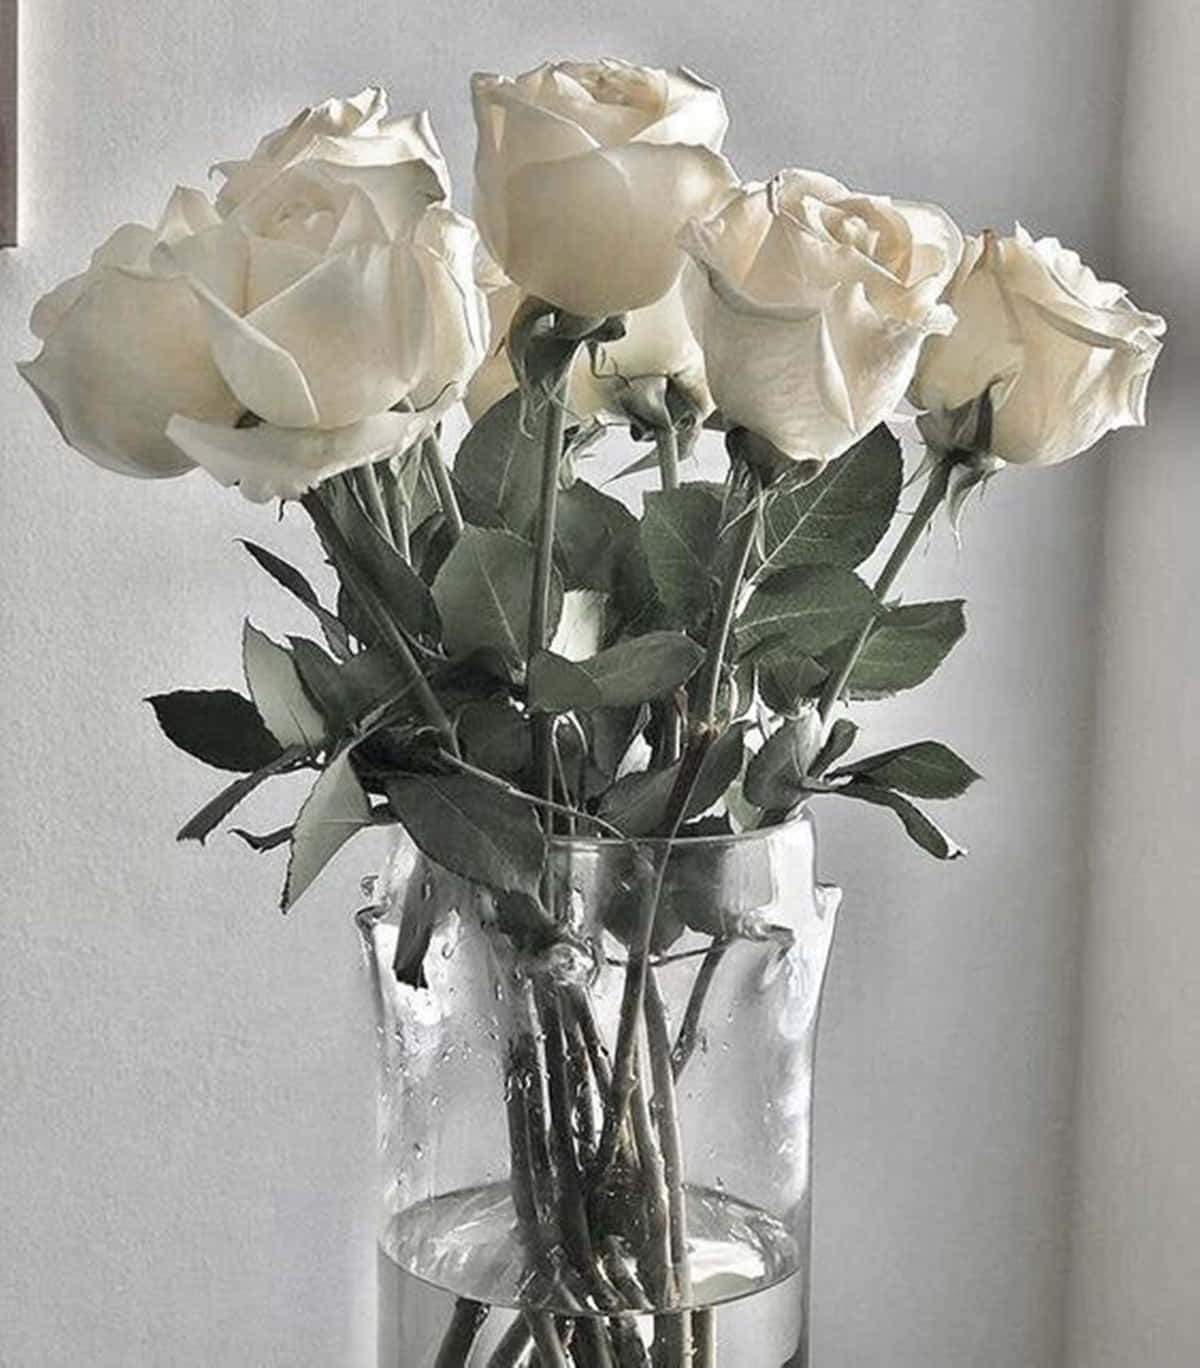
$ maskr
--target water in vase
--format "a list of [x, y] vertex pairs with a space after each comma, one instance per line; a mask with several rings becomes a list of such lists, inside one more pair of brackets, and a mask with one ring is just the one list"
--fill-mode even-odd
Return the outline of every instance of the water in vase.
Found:
[[[537, 1348], [538, 1318], [517, 1313], [525, 1265], [508, 1185], [494, 1185], [444, 1196], [413, 1207], [393, 1219], [380, 1243], [379, 1368], [534, 1368], [555, 1363], [556, 1346]], [[656, 1327], [654, 1316], [630, 1310], [619, 1316], [575, 1313], [545, 1316], [570, 1367], [610, 1363], [619, 1368], [653, 1364], [671, 1368], [803, 1368], [805, 1298], [800, 1256], [794, 1238], [784, 1226], [764, 1212], [717, 1191], [691, 1189], [686, 1196], [693, 1289], [686, 1338], [680, 1340], [679, 1316], [668, 1317]], [[614, 1283], [621, 1282], [620, 1269], [610, 1267]]]

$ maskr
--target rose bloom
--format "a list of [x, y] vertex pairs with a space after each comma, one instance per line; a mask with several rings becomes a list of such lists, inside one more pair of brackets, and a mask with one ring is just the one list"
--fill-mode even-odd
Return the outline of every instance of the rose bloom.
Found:
[[823, 464], [851, 446], [895, 408], [909, 384], [922, 342], [929, 334], [949, 332], [955, 316], [939, 299], [960, 258], [962, 237], [952, 220], [940, 208], [852, 192], [827, 175], [788, 169], [767, 184], [749, 185], [711, 220], [690, 222], [680, 237], [692, 260], [684, 275], [683, 289], [688, 315], [703, 350], [708, 381], [719, 411], [731, 425], [745, 427], [794, 460]]
[[471, 79], [477, 132], [475, 215], [484, 241], [505, 275], [528, 292], [577, 315], [599, 318], [650, 305], [665, 295], [677, 278], [684, 261], [675, 236], [687, 219], [712, 213], [736, 184], [733, 172], [718, 152], [729, 123], [720, 91], [685, 71], [669, 72], [615, 61], [550, 63], [512, 79], [480, 72]]
[[1050, 465], [1083, 452], [1113, 428], [1144, 424], [1147, 387], [1166, 325], [1163, 318], [1137, 310], [1121, 285], [1098, 280], [1077, 254], [1050, 237], [1035, 242], [1019, 224], [1013, 237], [1001, 238], [989, 232], [969, 240], [960, 265], [944, 296], [960, 320], [950, 337], [930, 339], [921, 357], [909, 395], [915, 405], [934, 414], [949, 412], [990, 391], [993, 412], [990, 441], [985, 454], [1013, 464]]
[[21, 368], [70, 444], [100, 463], [133, 475], [173, 475], [199, 465], [254, 500], [297, 496], [334, 473], [395, 454], [418, 440], [459, 396], [486, 351], [486, 311], [471, 272], [477, 237], [470, 223], [444, 207], [445, 167], [425, 115], [385, 123], [386, 101], [381, 91], [368, 91], [350, 101], [329, 101], [264, 140], [249, 160], [223, 166], [228, 179], [215, 204], [198, 190], [176, 190], [156, 230], [128, 224], [99, 251], [89, 269], [38, 303], [30, 324], [45, 343], [40, 357]]
[[[569, 413], [577, 419], [598, 418], [620, 421], [633, 420], [654, 428], [662, 422], [666, 382], [671, 381], [685, 396], [701, 420], [714, 408], [704, 375], [703, 356], [688, 324], [678, 283], [653, 305], [625, 314], [625, 336], [600, 347], [594, 360], [588, 348], [580, 350], [571, 369], [567, 402]], [[482, 248], [477, 259], [476, 280], [488, 300], [491, 340], [489, 355], [468, 384], [464, 405], [475, 422], [487, 409], [518, 387], [507, 351], [507, 331], [524, 295], [520, 288], [507, 279]]]

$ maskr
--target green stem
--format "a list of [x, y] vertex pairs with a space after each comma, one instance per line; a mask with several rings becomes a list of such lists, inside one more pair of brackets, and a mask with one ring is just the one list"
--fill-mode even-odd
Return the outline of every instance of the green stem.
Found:
[[535, 562], [527, 640], [527, 655], [529, 659], [546, 647], [550, 612], [554, 540], [557, 512], [559, 477], [566, 421], [565, 392], [565, 371], [546, 404], [543, 434], [540, 498], [535, 539]]
[[[529, 662], [546, 647], [550, 614], [554, 543], [557, 512], [559, 477], [566, 421], [566, 382], [569, 369], [568, 364], [545, 405], [541, 475], [541, 490], [535, 542], [535, 561], [530, 606], [526, 657]], [[554, 778], [552, 750], [553, 715], [540, 713], [533, 719], [534, 772], [538, 777], [538, 787], [548, 803], [554, 796]], [[544, 824], [547, 834], [553, 831], [552, 811], [547, 807]]]
[[[876, 597], [881, 603], [945, 497], [953, 464], [949, 458], [932, 454], [935, 461], [920, 501], [901, 537], [897, 541], [874, 586]], [[875, 626], [878, 616], [878, 611], [862, 629], [837, 666], [832, 670], [823, 687], [818, 704], [819, 717], [825, 722], [845, 688], [854, 667]]]
[[657, 1118], [668, 1204], [669, 1244], [674, 1287], [682, 1311], [662, 1326], [669, 1355], [685, 1368], [692, 1363], [693, 1333], [691, 1310], [692, 1284], [687, 1238], [685, 1171], [678, 1103], [671, 1060], [671, 1045], [665, 1004], [652, 969], [647, 978], [645, 1009], [647, 1042], [654, 1092], [653, 1109]]
[[441, 735], [449, 751], [457, 757], [459, 749], [453, 726], [423, 673], [404, 636], [379, 596], [368, 575], [361, 570], [333, 515], [325, 504], [319, 487], [303, 497], [302, 502], [329, 550], [348, 589], [371, 620], [385, 645], [395, 658], [412, 687], [421, 708], [429, 722]]
[[685, 1010], [675, 1045], [671, 1053], [672, 1074], [678, 1079], [695, 1051], [699, 1038], [700, 1023], [705, 1003], [717, 970], [729, 947], [730, 941], [720, 938], [714, 938], [697, 973]]
[[390, 522], [374, 469], [369, 464], [352, 471], [354, 482], [364, 506], [366, 513], [381, 535], [390, 545], [395, 546]]
[[702, 667], [697, 693], [698, 713], [702, 726], [710, 731], [715, 723], [722, 670], [761, 514], [761, 498], [756, 498], [755, 503], [743, 509], [739, 515], [731, 565], [722, 588], [721, 600], [715, 613], [705, 661]]
[[456, 1302], [451, 1320], [436, 1357], [434, 1368], [461, 1368], [465, 1364], [489, 1314], [489, 1308], [482, 1303], [461, 1297]]
[[457, 541], [464, 529], [465, 523], [449, 471], [443, 459], [437, 437], [430, 434], [422, 443], [422, 457], [425, 467], [433, 481], [447, 526], [450, 531], [452, 540]]
[[[662, 727], [660, 746], [660, 755], [662, 763], [668, 766], [679, 760], [682, 746], [683, 719], [674, 692], [665, 696], [659, 703]], [[659, 464], [661, 488], [666, 491], [678, 489], [680, 483], [678, 435], [674, 427], [656, 430], [655, 437]]]
[[674, 428], [656, 429], [655, 437], [661, 477], [662, 488], [666, 490], [678, 489], [680, 483], [679, 460], [679, 447], [677, 434]]

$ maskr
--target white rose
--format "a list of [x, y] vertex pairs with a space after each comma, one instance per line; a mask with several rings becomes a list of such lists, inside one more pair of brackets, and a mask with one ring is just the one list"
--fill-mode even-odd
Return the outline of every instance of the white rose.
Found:
[[961, 256], [962, 234], [940, 208], [851, 192], [830, 176], [788, 169], [766, 185], [748, 185], [712, 219], [689, 223], [680, 238], [692, 258], [682, 281], [688, 315], [703, 350], [708, 382], [719, 410], [730, 423], [753, 431], [792, 459], [822, 463], [840, 454], [889, 414], [904, 396], [925, 337], [951, 329], [954, 313], [938, 301]]
[[[656, 406], [661, 406], [667, 379], [683, 392], [702, 420], [713, 408], [704, 373], [703, 356], [688, 323], [677, 282], [657, 303], [625, 314], [626, 333], [621, 339], [600, 345], [594, 357], [583, 348], [574, 362], [569, 382], [568, 409], [575, 419], [598, 417], [625, 421], [632, 417], [653, 426]], [[475, 278], [488, 299], [491, 336], [490, 354], [469, 382], [465, 403], [473, 422], [518, 385], [507, 354], [506, 336], [513, 317], [524, 296], [520, 288], [508, 280], [482, 249]]]
[[1113, 428], [1144, 424], [1147, 387], [1166, 325], [1163, 318], [1137, 310], [1121, 285], [1098, 280], [1077, 254], [1050, 237], [1035, 242], [1019, 224], [1012, 238], [1000, 238], [989, 232], [969, 240], [960, 265], [944, 296], [960, 320], [950, 337], [931, 339], [924, 349], [909, 396], [918, 407], [936, 413], [957, 409], [990, 389], [993, 411], [991, 438], [986, 454], [1016, 464], [1049, 465], [1083, 452]]
[[512, 79], [481, 73], [471, 79], [477, 134], [475, 214], [485, 243], [507, 276], [528, 292], [576, 314], [599, 318], [652, 304], [669, 290], [683, 266], [675, 235], [686, 220], [711, 214], [735, 184], [729, 165], [718, 154], [728, 122], [721, 92], [685, 71], [669, 72], [613, 61], [548, 64]]
[[[486, 314], [471, 272], [477, 238], [471, 224], [444, 207], [439, 153], [422, 118], [399, 122], [421, 138], [385, 137], [383, 96], [377, 93], [371, 116], [336, 142], [329, 137], [271, 135], [249, 162], [236, 165], [239, 192], [216, 206], [197, 190], [176, 190], [157, 231], [125, 229], [141, 255], [118, 266], [122, 298], [136, 287], [159, 292], [136, 319], [101, 298], [102, 314], [86, 337], [71, 323], [94, 294], [86, 290], [59, 320], [42, 356], [25, 372], [54, 410], [82, 415], [74, 425], [60, 423], [68, 440], [90, 455], [126, 402], [109, 372], [131, 375], [155, 446], [174, 451], [171, 474], [197, 463], [253, 500], [297, 496], [331, 474], [394, 454], [418, 440], [459, 397], [486, 350]], [[128, 348], [148, 330], [152, 341], [172, 338], [172, 345], [211, 382], [219, 402], [200, 405], [180, 379], [184, 357], [167, 369], [158, 366], [147, 343], [132, 359]], [[362, 166], [346, 150], [360, 135], [367, 148]], [[34, 326], [58, 307], [44, 302], [34, 314]], [[247, 411], [257, 426], [232, 426]], [[402, 160], [388, 165], [383, 144]]]

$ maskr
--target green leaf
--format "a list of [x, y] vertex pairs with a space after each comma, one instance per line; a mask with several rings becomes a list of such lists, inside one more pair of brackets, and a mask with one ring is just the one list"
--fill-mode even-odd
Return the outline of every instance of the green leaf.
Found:
[[457, 774], [445, 776], [419, 775], [396, 776], [385, 787], [393, 810], [414, 841], [429, 858], [451, 872], [489, 888], [537, 896], [544, 856], [544, 838], [530, 805], [474, 776]]
[[465, 437], [455, 457], [454, 474], [470, 502], [498, 513], [503, 525], [519, 536], [530, 537], [536, 524], [541, 494], [541, 462], [540, 443], [536, 435], [531, 436], [522, 427], [521, 394], [516, 390], [500, 400], [481, 416]]
[[609, 782], [616, 773], [634, 740], [644, 729], [651, 715], [648, 705], [628, 708], [599, 708], [590, 713], [584, 722], [590, 736], [591, 757], [601, 777]]
[[890, 525], [899, 500], [903, 476], [903, 462], [898, 441], [882, 423], [841, 457], [829, 463], [820, 475], [805, 484], [789, 483], [768, 499], [764, 514], [764, 557], [759, 579], [788, 567], [807, 564], [832, 564], [855, 567], [870, 555]]
[[210, 691], [179, 691], [149, 697], [146, 701], [153, 707], [159, 726], [172, 743], [189, 754], [216, 768], [241, 773], [251, 773], [277, 760], [283, 749], [276, 737], [268, 730], [253, 703], [238, 693], [227, 690]]
[[712, 487], [697, 483], [674, 489], [646, 493], [640, 536], [654, 586], [672, 621], [685, 626], [702, 622], [710, 612], [717, 581], [712, 569], [719, 542], [722, 500]]
[[961, 795], [981, 776], [944, 744], [932, 741], [921, 741], [861, 759], [831, 774], [830, 778], [853, 776], [867, 777], [874, 784], [926, 799], [949, 799]]
[[[665, 769], [631, 774], [618, 781], [601, 799], [600, 815], [630, 836], [647, 836], [661, 831], [680, 766], [679, 762]], [[722, 733], [706, 753], [684, 813], [685, 821], [699, 816], [718, 801], [740, 773], [744, 756], [744, 724], [738, 723]]]
[[638, 521], [624, 505], [583, 480], [579, 480], [559, 494], [556, 527], [556, 561], [567, 589], [589, 588], [608, 593], [616, 592], [620, 566], [638, 542]]
[[933, 674], [966, 631], [963, 600], [952, 600], [889, 607], [881, 614], [849, 677], [847, 690], [851, 697], [878, 698], [920, 685]]
[[942, 860], [954, 860], [968, 852], [944, 832], [929, 818], [903, 796], [893, 791], [862, 780], [856, 780], [833, 791], [839, 795], [889, 808], [897, 814], [909, 836], [927, 852]]
[[290, 652], [259, 631], [247, 619], [243, 634], [243, 659], [245, 676], [251, 696], [264, 722], [283, 747], [302, 746], [308, 750], [317, 749], [325, 735], [325, 723], [308, 698]]
[[329, 861], [355, 833], [373, 824], [369, 802], [354, 772], [349, 750], [338, 755], [319, 777], [299, 812], [291, 835], [291, 850], [281, 903], [282, 910], [288, 912]]
[[312, 612], [320, 624], [330, 648], [339, 659], [347, 659], [350, 652], [347, 628], [335, 615], [323, 606], [308, 580], [300, 571], [267, 549], [242, 538], [242, 545], [256, 562], [279, 584], [290, 592]]
[[[366, 577], [394, 621], [411, 636], [435, 641], [441, 631], [438, 616], [426, 584], [377, 528], [362, 507], [348, 480], [339, 477], [326, 481], [321, 487], [330, 513], [353, 555], [357, 571]], [[355, 632], [363, 640], [374, 640], [374, 633], [369, 627], [365, 633]], [[337, 564], [337, 556], [331, 556], [345, 584], [345, 568]]]
[[[434, 580], [433, 596], [445, 626], [445, 644], [453, 655], [464, 656], [477, 651], [497, 653], [508, 665], [519, 666], [524, 662], [535, 557], [531, 544], [506, 531], [468, 527], [459, 538]], [[551, 601], [548, 629], [552, 635], [563, 605], [561, 581], [556, 573], [552, 575]]]
[[525, 717], [507, 700], [490, 699], [468, 702], [458, 717], [456, 733], [466, 758], [474, 765], [491, 773], [511, 778], [522, 774], [531, 766], [532, 756], [530, 728]]
[[826, 667], [808, 655], [790, 653], [784, 645], [769, 644], [754, 655], [753, 663], [757, 670], [758, 688], [762, 700], [772, 711], [784, 715], [796, 715], [809, 700], [817, 695], [828, 674]]
[[177, 833], [177, 840], [197, 840], [202, 844], [215, 827], [251, 792], [267, 779], [297, 767], [308, 757], [308, 752], [301, 746], [281, 752], [275, 759], [249, 775], [242, 776], [220, 792], [200, 809]]
[[293, 826], [288, 826], [263, 834], [257, 834], [241, 828], [232, 828], [232, 834], [238, 837], [251, 849], [258, 853], [266, 853], [290, 841], [293, 831]]
[[377, 648], [370, 648], [355, 655], [345, 662], [334, 662], [316, 643], [301, 637], [290, 637], [293, 659], [307, 693], [325, 721], [327, 730], [333, 734], [344, 734], [356, 723], [381, 705], [397, 698], [409, 684], [390, 652]]
[[637, 705], [667, 693], [687, 681], [704, 659], [704, 651], [682, 632], [654, 632], [626, 640], [585, 660], [571, 661], [545, 651], [534, 657], [529, 670], [529, 704], [535, 710], [554, 712]]
[[770, 653], [810, 657], [861, 629], [877, 610], [877, 601], [871, 590], [851, 571], [831, 566], [799, 566], [779, 572], [757, 586], [737, 624], [738, 641], [744, 653], [768, 647]]
[[765, 809], [786, 809], [794, 805], [803, 794], [806, 776], [819, 749], [821, 724], [815, 709], [808, 708], [800, 718], [787, 721], [772, 734], [747, 766], [744, 784], [744, 795], [749, 801]]
[[822, 775], [851, 748], [858, 734], [858, 725], [846, 718], [837, 718], [831, 726], [826, 740], [810, 768], [810, 773], [814, 775]]

